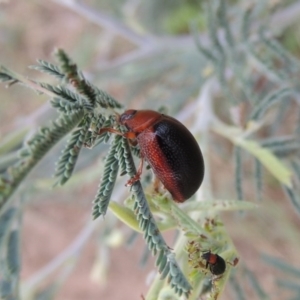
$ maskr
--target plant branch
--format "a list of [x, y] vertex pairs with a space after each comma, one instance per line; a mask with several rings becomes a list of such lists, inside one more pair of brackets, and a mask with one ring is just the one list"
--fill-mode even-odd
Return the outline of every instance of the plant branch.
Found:
[[66, 7], [70, 9], [79, 14], [88, 20], [99, 26], [103, 27], [110, 31], [123, 37], [129, 40], [135, 44], [140, 47], [152, 42], [151, 36], [144, 37], [136, 33], [116, 19], [113, 18], [99, 11], [100, 10], [96, 11], [87, 5], [83, 4], [78, 1], [68, 0], [51, 0], [58, 4]]

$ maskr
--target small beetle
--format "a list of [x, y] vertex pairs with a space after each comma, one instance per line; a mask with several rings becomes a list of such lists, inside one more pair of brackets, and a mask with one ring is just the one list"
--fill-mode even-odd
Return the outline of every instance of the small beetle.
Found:
[[206, 251], [208, 252], [203, 253], [201, 257], [205, 260], [206, 260], [206, 268], [208, 268], [208, 265], [210, 270], [213, 275], [221, 275], [225, 272], [226, 266], [225, 260], [217, 254], [214, 254], [210, 251]]
[[[137, 110], [129, 109], [119, 116], [119, 123], [124, 126], [129, 130], [123, 136], [129, 139], [135, 139], [140, 147], [141, 153], [141, 162], [137, 174], [127, 184], [132, 184], [140, 178], [144, 159], [149, 163], [154, 173], [164, 186], [171, 194], [175, 202], [183, 202], [189, 198], [197, 191], [201, 184], [204, 176], [204, 163], [202, 153], [196, 140], [187, 128], [177, 120], [171, 117], [152, 110]], [[122, 134], [114, 129], [102, 128], [99, 133], [107, 131], [113, 132], [118, 134]]]

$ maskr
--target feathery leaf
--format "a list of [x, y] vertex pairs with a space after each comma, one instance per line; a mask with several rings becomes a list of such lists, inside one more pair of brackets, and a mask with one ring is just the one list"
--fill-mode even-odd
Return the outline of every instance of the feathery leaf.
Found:
[[75, 127], [83, 119], [84, 115], [84, 111], [82, 110], [72, 114], [66, 115], [59, 118], [54, 122], [52, 127], [45, 127], [41, 128], [39, 132], [34, 135], [20, 151], [21, 156], [22, 158], [22, 153], [26, 152], [26, 156], [23, 155], [23, 159], [8, 169], [10, 177], [5, 193], [0, 200], [0, 211], [8, 200], [10, 196], [38, 162], [39, 162], [41, 158], [47, 154], [53, 146]]
[[51, 75], [55, 77], [60, 80], [62, 80], [66, 77], [65, 76], [62, 72], [59, 67], [52, 64], [46, 61], [40, 59], [36, 61], [40, 64], [38, 65], [30, 66], [30, 68], [46, 73]]
[[[141, 185], [140, 181], [136, 181], [131, 188], [134, 195], [135, 205], [135, 211], [140, 227], [144, 233], [144, 238], [147, 243], [149, 248], [154, 255], [159, 254], [157, 261], [157, 266], [160, 271], [162, 279], [168, 276], [168, 281], [177, 294], [184, 294], [187, 298], [192, 290], [191, 286], [180, 269], [176, 261], [175, 256], [170, 250], [163, 238], [157, 226], [154, 218], [151, 212], [146, 198]], [[126, 163], [126, 171], [129, 176], [132, 177], [136, 175], [136, 170], [128, 142], [125, 138], [122, 138], [122, 146], [124, 150], [124, 156]], [[162, 262], [164, 262], [164, 267], [160, 267]]]
[[19, 233], [19, 232], [15, 230], [12, 231], [11, 231], [8, 237], [7, 257], [7, 261], [6, 259], [8, 269], [13, 277], [16, 276], [16, 278], [19, 274], [19, 272], [21, 267], [20, 256], [20, 251], [19, 247], [20, 243], [19, 238], [20, 240]]
[[264, 115], [268, 108], [274, 104], [279, 101], [283, 101], [286, 96], [288, 96], [294, 92], [293, 89], [289, 88], [281, 88], [277, 90], [270, 93], [255, 106], [252, 111], [250, 117], [251, 120], [257, 120], [261, 119], [263, 115]]
[[84, 143], [90, 124], [87, 120], [84, 125], [75, 130], [71, 135], [70, 139], [67, 144], [61, 155], [57, 164], [55, 175], [58, 179], [58, 184], [61, 185], [65, 184], [71, 176], [75, 167], [80, 151]]
[[96, 219], [101, 215], [105, 215], [110, 201], [112, 192], [114, 187], [118, 172], [119, 168], [118, 161], [116, 157], [117, 153], [117, 148], [121, 141], [121, 136], [116, 136], [107, 156], [105, 162], [103, 177], [97, 193], [94, 201], [93, 214], [93, 218]]

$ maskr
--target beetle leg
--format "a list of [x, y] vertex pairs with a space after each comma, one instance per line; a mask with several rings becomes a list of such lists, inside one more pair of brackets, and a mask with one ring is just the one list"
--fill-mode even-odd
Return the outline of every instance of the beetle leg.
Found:
[[206, 267], [205, 268], [207, 269], [209, 264], [208, 259], [206, 262]]
[[103, 128], [101, 128], [98, 133], [98, 135], [100, 135], [106, 132], [114, 133], [119, 135], [123, 135], [124, 134], [119, 131], [113, 128], [107, 127]]
[[154, 191], [157, 193], [159, 193], [160, 185], [161, 182], [160, 181], [156, 175], [154, 181], [154, 182], [153, 186], [154, 184]]
[[226, 261], [227, 263], [234, 267], [238, 264], [239, 260], [238, 256], [237, 258], [236, 256], [232, 262], [228, 261]]
[[136, 174], [127, 182], [125, 186], [129, 186], [133, 185], [136, 181], [140, 180], [140, 175], [142, 174], [143, 164], [144, 160], [142, 156], [140, 162], [140, 163]]
[[129, 143], [134, 147], [138, 144], [136, 139], [132, 138], [133, 139], [128, 138]]
[[114, 133], [115, 134], [120, 135], [130, 140], [136, 138], [136, 134], [133, 132], [129, 132], [131, 131], [123, 133], [113, 128], [108, 127], [104, 127], [99, 130], [98, 135], [100, 135], [106, 132]]

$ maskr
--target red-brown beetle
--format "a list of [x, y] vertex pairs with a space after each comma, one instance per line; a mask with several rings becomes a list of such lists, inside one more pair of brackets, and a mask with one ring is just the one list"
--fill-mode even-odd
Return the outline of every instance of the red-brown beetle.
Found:
[[[132, 184], [139, 179], [142, 169], [143, 158], [149, 163], [154, 173], [164, 186], [171, 194], [173, 198], [176, 202], [183, 202], [190, 197], [197, 191], [201, 184], [204, 176], [204, 163], [202, 153], [196, 140], [187, 128], [177, 120], [171, 117], [152, 110], [137, 110], [129, 109], [119, 116], [119, 123], [123, 125], [129, 130], [122, 135], [129, 139], [135, 139], [140, 147], [142, 160], [137, 175], [128, 182]], [[120, 133], [114, 130], [108, 130], [112, 132]]]
[[210, 270], [213, 275], [221, 275], [225, 272], [226, 268], [226, 264], [224, 259], [222, 257], [217, 254], [212, 253], [211, 251], [206, 251], [208, 252], [203, 253], [201, 257], [206, 261], [206, 268], [208, 268], [208, 265]]

